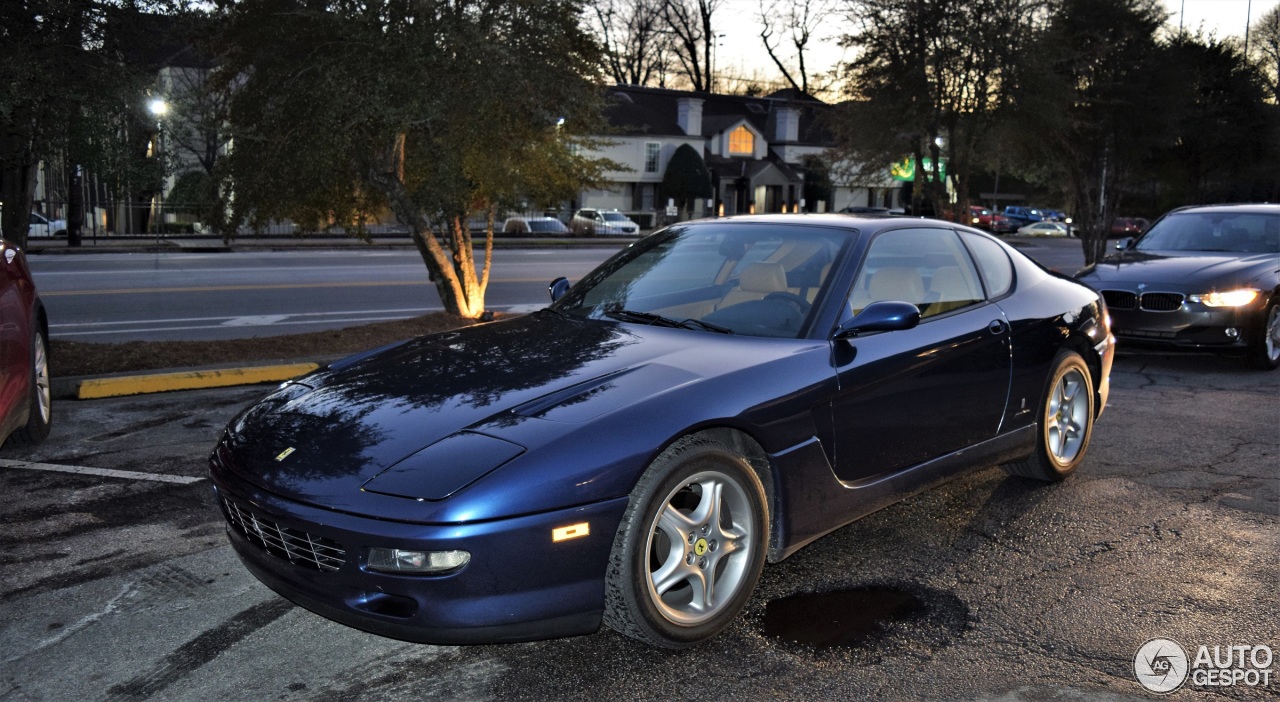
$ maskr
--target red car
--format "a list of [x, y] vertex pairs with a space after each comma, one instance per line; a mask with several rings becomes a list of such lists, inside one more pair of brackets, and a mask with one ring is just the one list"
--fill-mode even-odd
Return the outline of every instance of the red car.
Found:
[[37, 443], [48, 435], [52, 420], [50, 387], [48, 367], [48, 327], [47, 318], [22, 251], [7, 240], [0, 239], [0, 381], [0, 442]]
[[998, 234], [1016, 231], [1018, 227], [1016, 223], [1000, 214], [982, 206], [970, 206], [970, 220], [967, 224]]
[[1113, 220], [1110, 229], [1110, 237], [1135, 237], [1143, 233], [1149, 228], [1150, 224], [1147, 219], [1134, 217], [1118, 217]]

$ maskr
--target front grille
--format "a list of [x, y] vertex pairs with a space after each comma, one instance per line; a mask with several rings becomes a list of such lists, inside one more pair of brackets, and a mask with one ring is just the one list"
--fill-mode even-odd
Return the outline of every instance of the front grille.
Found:
[[1154, 293], [1146, 293], [1141, 296], [1140, 305], [1143, 310], [1149, 311], [1164, 312], [1175, 311], [1181, 308], [1183, 300], [1183, 294], [1156, 292]]
[[1114, 290], [1104, 290], [1102, 293], [1108, 308], [1113, 309], [1134, 309], [1137, 305], [1137, 295], [1133, 292]]
[[266, 553], [294, 564], [322, 571], [338, 571], [345, 562], [345, 550], [337, 543], [332, 540], [312, 535], [300, 530], [281, 526], [275, 522], [259, 517], [247, 509], [242, 508], [224, 496], [223, 503], [229, 524], [253, 543], [263, 549]]
[[1116, 330], [1116, 335], [1120, 337], [1148, 338], [1155, 339], [1173, 339], [1177, 338], [1177, 332], [1169, 332], [1142, 330]]

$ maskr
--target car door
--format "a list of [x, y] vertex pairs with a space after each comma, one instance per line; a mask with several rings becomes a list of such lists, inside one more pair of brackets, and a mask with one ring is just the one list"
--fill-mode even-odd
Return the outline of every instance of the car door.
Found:
[[0, 432], [9, 429], [14, 412], [19, 411], [26, 394], [28, 384], [25, 376], [27, 372], [26, 359], [29, 354], [25, 345], [30, 342], [27, 337], [27, 312], [23, 300], [23, 292], [19, 284], [22, 276], [17, 259], [18, 252], [5, 241], [0, 239]]
[[871, 302], [890, 300], [910, 302], [921, 308], [921, 323], [912, 329], [879, 333], [833, 342], [838, 388], [832, 403], [836, 473], [846, 483], [870, 481], [996, 436], [1008, 397], [1011, 366], [1008, 323], [1000, 307], [986, 298], [977, 270], [955, 231], [947, 229], [919, 227], [883, 232], [871, 242], [850, 293], [847, 314], [853, 315]]

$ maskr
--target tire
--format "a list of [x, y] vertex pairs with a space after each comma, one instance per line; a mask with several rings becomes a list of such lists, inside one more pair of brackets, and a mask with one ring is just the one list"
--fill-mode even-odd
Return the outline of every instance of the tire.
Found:
[[1255, 334], [1254, 338], [1247, 353], [1246, 360], [1249, 366], [1261, 370], [1274, 370], [1280, 366], [1280, 302], [1272, 300], [1268, 305], [1263, 315], [1261, 323]]
[[1040, 407], [1036, 446], [1032, 454], [1023, 460], [1006, 464], [1005, 469], [1013, 475], [1051, 482], [1061, 481], [1074, 472], [1085, 456], [1092, 434], [1095, 393], [1089, 369], [1079, 354], [1073, 351], [1063, 350], [1055, 358]]
[[16, 444], [33, 444], [41, 442], [48, 436], [52, 421], [52, 412], [50, 382], [48, 368], [48, 347], [43, 330], [38, 325], [32, 336], [32, 357], [31, 380], [29, 394], [29, 414], [27, 424], [11, 433], [10, 441]]
[[763, 568], [769, 536], [768, 502], [760, 478], [748, 462], [727, 446], [709, 439], [688, 437], [677, 442], [655, 460], [637, 483], [616, 535], [606, 579], [605, 623], [620, 633], [657, 647], [684, 649], [709, 638], [726, 628], [737, 616], [751, 596]]

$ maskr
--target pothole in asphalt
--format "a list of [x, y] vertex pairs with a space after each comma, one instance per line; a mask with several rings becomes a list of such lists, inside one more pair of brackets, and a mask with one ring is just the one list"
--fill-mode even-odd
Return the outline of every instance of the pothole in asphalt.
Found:
[[766, 605], [764, 617], [764, 632], [767, 636], [815, 648], [855, 648], [888, 638], [890, 634], [901, 633], [932, 647], [945, 646], [968, 627], [968, 608], [952, 594], [925, 588], [909, 588], [880, 585], [872, 585], [828, 592], [799, 594], [773, 600]]

